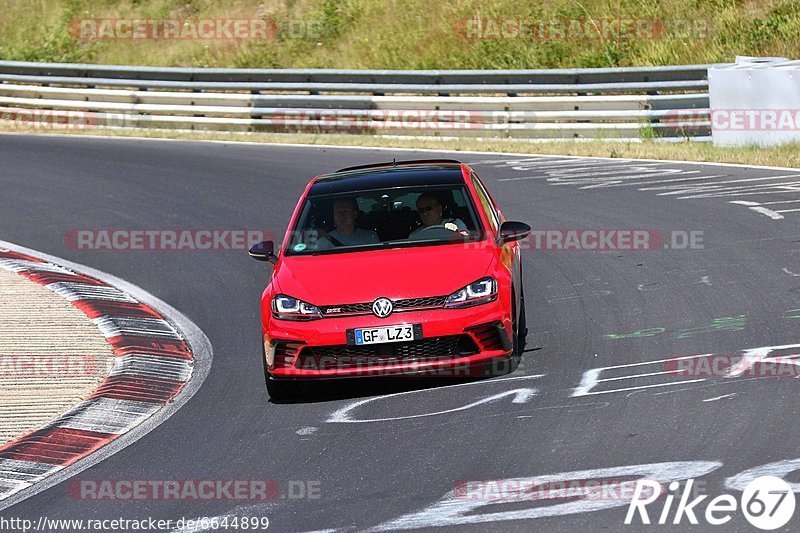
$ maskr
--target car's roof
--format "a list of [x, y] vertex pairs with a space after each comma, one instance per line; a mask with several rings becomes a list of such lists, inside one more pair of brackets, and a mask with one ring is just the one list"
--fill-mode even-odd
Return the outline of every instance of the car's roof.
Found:
[[380, 189], [401, 187], [420, 186], [455, 185], [464, 183], [460, 161], [443, 159], [441, 160], [401, 161], [345, 168], [333, 173], [320, 176], [313, 181], [307, 196], [317, 196]]

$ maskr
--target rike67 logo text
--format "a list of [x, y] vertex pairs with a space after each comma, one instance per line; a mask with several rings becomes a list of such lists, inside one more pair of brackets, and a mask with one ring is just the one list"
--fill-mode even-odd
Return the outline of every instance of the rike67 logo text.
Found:
[[[792, 517], [795, 509], [795, 496], [790, 485], [782, 479], [774, 476], [763, 476], [755, 479], [748, 484], [738, 500], [733, 496], [726, 494], [719, 495], [708, 501], [709, 495], [694, 495], [694, 479], [688, 479], [682, 489], [678, 481], [671, 482], [665, 492], [661, 484], [652, 480], [642, 479], [638, 480], [624, 523], [628, 526], [638, 520], [644, 524], [656, 523], [661, 525], [670, 524], [677, 525], [686, 524], [699, 525], [701, 517], [707, 524], [718, 526], [727, 524], [741, 511], [750, 524], [761, 530], [775, 530], [787, 524]], [[658, 511], [659, 505], [655, 502], [664, 499], [659, 511], [651, 519], [650, 510]]]

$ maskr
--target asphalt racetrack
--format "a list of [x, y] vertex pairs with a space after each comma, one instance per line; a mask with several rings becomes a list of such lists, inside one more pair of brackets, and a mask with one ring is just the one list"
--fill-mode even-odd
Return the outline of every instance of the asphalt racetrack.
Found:
[[[310, 177], [342, 167], [379, 161], [433, 157], [427, 152], [22, 136], [2, 136], [0, 143], [0, 238], [107, 272], [139, 286], [184, 313], [206, 333], [215, 351], [210, 374], [196, 395], [172, 417], [143, 438], [77, 476], [89, 480], [276, 480], [282, 493], [269, 501], [211, 499], [100, 501], [76, 497], [63, 482], [1, 512], [6, 517], [62, 519], [268, 517], [272, 531], [432, 529], [438, 531], [648, 531], [639, 518], [624, 526], [627, 502], [608, 498], [525, 497], [499, 502], [487, 491], [535, 483], [535, 477], [617, 479], [642, 475], [666, 482], [691, 478], [711, 497], [727, 493], [739, 498], [745, 480], [768, 471], [800, 484], [800, 429], [796, 428], [799, 385], [790, 356], [800, 352], [800, 189], [792, 171], [709, 165], [447, 153], [474, 165], [508, 218], [541, 230], [643, 230], [662, 239], [656, 250], [576, 251], [555, 240], [523, 253], [528, 336], [521, 368], [505, 378], [446, 384], [432, 379], [344, 382], [312, 388], [299, 403], [271, 403], [265, 390], [260, 359], [259, 297], [268, 279], [268, 266], [239, 251], [84, 251], [67, 246], [64, 236], [74, 229], [180, 229], [263, 228], [282, 236], [294, 205]], [[728, 362], [745, 354], [762, 365], [726, 376], [712, 370], [682, 376], [670, 373], [679, 357], [711, 353]], [[723, 529], [750, 532], [751, 528], [740, 512]], [[663, 501], [649, 506], [651, 522], [658, 521]], [[702, 521], [694, 530], [721, 530]], [[340, 272], [337, 283], [359, 283]], [[689, 522], [683, 522], [660, 530], [684, 530]]]

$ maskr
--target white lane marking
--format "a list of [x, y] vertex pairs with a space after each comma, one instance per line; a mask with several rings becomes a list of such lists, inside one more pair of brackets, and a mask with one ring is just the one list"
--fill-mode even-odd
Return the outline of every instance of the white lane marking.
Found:
[[774, 220], [779, 220], [784, 218], [784, 216], [775, 211], [769, 209], [764, 207], [750, 207], [749, 209], [755, 212], [765, 215]]
[[740, 376], [754, 365], [763, 360], [772, 352], [778, 350], [784, 350], [800, 348], [800, 344], [791, 344], [787, 345], [769, 346], [745, 350], [744, 356], [740, 362], [726, 373], [726, 377], [735, 377]]
[[671, 382], [629, 387], [604, 391], [591, 391], [600, 383], [616, 381], [627, 379], [634, 379], [659, 375], [676, 374], [675, 372], [669, 371], [654, 372], [613, 377], [600, 379], [600, 375], [605, 371], [638, 366], [651, 365], [655, 364], [702, 357], [706, 357], [713, 354], [698, 354], [696, 355], [684, 356], [666, 359], [595, 368], [585, 371], [582, 377], [580, 384], [575, 388], [570, 396], [576, 397], [623, 392], [637, 390], [641, 390], [658, 387], [672, 386], [705, 381], [705, 379], [685, 380], [678, 379]]
[[[622, 388], [606, 391], [589, 392], [584, 394], [578, 395], [574, 394], [571, 396], [583, 396], [607, 394], [648, 389], [660, 387], [675, 386], [690, 383], [704, 382], [706, 379], [696, 379], [692, 380], [683, 380], [678, 382], [670, 383], [654, 384]], [[641, 376], [630, 376], [632, 378], [639, 377]], [[605, 381], [604, 379], [599, 381]]]
[[296, 431], [296, 434], [301, 435], [312, 435], [319, 429], [316, 427], [306, 427], [300, 429]]
[[[623, 173], [607, 176], [598, 176], [577, 177], [566, 174], [564, 175], [553, 175], [546, 180], [552, 185], [571, 186], [578, 186], [582, 189], [601, 188], [612, 185], [618, 185], [623, 183], [627, 180], [643, 179], [656, 176], [693, 174], [701, 171], [683, 171], [672, 169], [663, 169], [656, 172], [643, 172], [644, 169], [636, 169], [636, 173], [629, 175], [619, 175]], [[629, 182], [625, 185], [638, 185], [638, 183]]]
[[[611, 370], [663, 363], [670, 363], [680, 360], [714, 356], [709, 353], [627, 364], [596, 368], [585, 371], [578, 386], [574, 388], [571, 397], [577, 397], [643, 390], [661, 387], [669, 387], [693, 383], [706, 382], [707, 378], [689, 379], [680, 379], [681, 375], [673, 371], [664, 371], [633, 374], [603, 378], [599, 377], [604, 373]], [[744, 350], [742, 358], [721, 377], [728, 378], [736, 378], [741, 376], [757, 363], [763, 360], [774, 351], [798, 348], [800, 344], [783, 345], [762, 347]], [[595, 391], [596, 387], [602, 383], [637, 379], [670, 374], [676, 377], [674, 381]], [[784, 361], [800, 366], [800, 361], [792, 361], [796, 358], [800, 358], [800, 354], [775, 358], [775, 360]]]
[[[591, 160], [585, 160], [570, 166], [562, 160], [555, 164], [536, 166], [512, 161], [506, 162], [506, 167], [521, 171], [537, 170], [550, 177], [545, 181], [554, 185], [573, 185], [583, 189], [610, 187], [635, 186], [640, 190], [657, 191], [657, 196], [677, 196], [681, 199], [690, 199], [743, 196], [758, 194], [783, 194], [789, 192], [800, 191], [800, 182], [790, 181], [800, 176], [796, 170], [781, 168], [777, 169], [788, 173], [779, 175], [755, 177], [746, 177], [715, 181], [719, 178], [732, 177], [727, 175], [714, 175], [688, 176], [702, 171], [671, 168], [664, 168], [664, 162], [659, 167], [657, 161], [648, 160], [646, 165], [634, 165], [637, 160], [621, 159], [616, 161], [606, 159], [604, 167], [592, 166]], [[747, 203], [741, 201], [753, 211], [774, 220], [784, 219], [783, 213], [800, 212], [800, 209], [774, 210], [755, 202]], [[515, 181], [541, 179], [542, 175], [505, 178], [497, 181]], [[755, 186], [754, 183], [776, 181]], [[696, 182], [692, 184], [675, 182]]]
[[[567, 486], [573, 481], [582, 483], [594, 479], [608, 482], [609, 478], [623, 478], [650, 479], [666, 486], [669, 482], [701, 477], [721, 467], [723, 463], [708, 461], [686, 461], [647, 464], [566, 472], [536, 476], [493, 480], [498, 491], [502, 487], [502, 497], [493, 497], [498, 492], [470, 497], [472, 493], [463, 494], [464, 490], [471, 491], [469, 482], [448, 492], [437, 502], [423, 509], [396, 518], [367, 530], [371, 532], [414, 529], [471, 524], [483, 524], [493, 522], [561, 516], [627, 506], [634, 495], [619, 490], [620, 498], [600, 498], [589, 496], [575, 500], [573, 491], [546, 491], [540, 495], [532, 492], [539, 486], [562, 482]], [[502, 508], [512, 503], [526, 502], [531, 502], [531, 508], [492, 512], [492, 506], [498, 505]], [[557, 502], [553, 505], [541, 505], [541, 500]], [[479, 481], [477, 490], [483, 492]], [[631, 483], [629, 479], [620, 483]], [[563, 499], [565, 503], [556, 503]]]
[[[598, 178], [591, 181], [596, 181], [598, 182], [590, 185], [583, 185], [581, 184], [589, 180], [585, 179], [580, 182], [573, 183], [576, 185], [582, 185], [579, 188], [583, 190], [601, 188], [623, 186], [639, 186], [647, 183], [636, 182], [633, 180], [643, 180], [652, 177], [653, 173], [643, 174], [635, 174], [635, 175], [604, 178]], [[678, 172], [674, 175], [680, 175], [691, 174], [699, 171]], [[569, 183], [556, 183], [556, 185], [569, 185]]]
[[798, 185], [799, 181], [770, 184], [751, 185], [735, 186], [727, 186], [723, 183], [719, 182], [714, 182], [707, 184], [676, 185], [676, 186], [667, 185], [646, 188], [646, 190], [655, 191], [665, 191], [656, 194], [659, 196], [672, 196], [687, 195], [680, 198], [690, 198], [732, 196], [743, 194], [751, 191], [756, 192], [766, 189], [775, 188], [780, 188]]
[[797, 274], [791, 271], [787, 268], [782, 268], [782, 271], [787, 274], [793, 277], [800, 277], [800, 274]]
[[[788, 178], [796, 178], [800, 177], [800, 174], [796, 174], [792, 175], [786, 175], [751, 178], [743, 178], [714, 182], [712, 186], [724, 185], [736, 183], [760, 181], [764, 181]], [[665, 186], [643, 189], [640, 190], [663, 190], [691, 188], [700, 187], [704, 187], [712, 184], [708, 184], [706, 185], [691, 185], [685, 186], [681, 185], [673, 186]], [[680, 194], [679, 192], [677, 193], [670, 193], [673, 194]], [[773, 184], [765, 186], [774, 186]], [[780, 185], [779, 183], [774, 185]]]
[[762, 206], [760, 203], [751, 201], [738, 200], [734, 200], [729, 202], [729, 203], [747, 206], [751, 210], [758, 213], [763, 214], [774, 220], [782, 219], [785, 217], [778, 212]]
[[[610, 184], [606, 187], [621, 187], [626, 186], [630, 187], [632, 186], [641, 187], [637, 190], [650, 190], [644, 186], [647, 186], [664, 183], [671, 183], [687, 181], [693, 181], [709, 180], [723, 177], [727, 177], [730, 175], [722, 174], [715, 175], [705, 175], [686, 178], [670, 178], [658, 180], [654, 180], [637, 183], [628, 183]], [[677, 175], [692, 174], [697, 172], [694, 171], [685, 171], [684, 174], [675, 174]]]
[[547, 172], [554, 177], [579, 180], [587, 178], [596, 178], [610, 179], [617, 175], [634, 174], [638, 173], [655, 174], [673, 174], [683, 172], [697, 173], [701, 171], [683, 171], [679, 169], [666, 168], [656, 165], [643, 165], [619, 164], [617, 165], [593, 166], [570, 169], [557, 169]]
[[710, 382], [705, 384], [694, 386], [652, 393], [652, 396], [659, 396], [673, 394], [686, 391], [694, 391], [705, 388], [715, 387], [728, 385], [736, 383], [736, 384], [748, 381], [756, 380], [762, 378], [742, 378], [735, 381]]
[[[757, 194], [773, 194], [800, 191], [800, 182], [789, 181], [800, 176], [796, 170], [780, 168], [788, 173], [775, 176], [747, 177], [715, 181], [719, 178], [730, 177], [725, 175], [704, 175], [687, 177], [687, 175], [702, 172], [698, 170], [686, 170], [682, 168], [665, 168], [656, 161], [648, 161], [646, 165], [635, 166], [635, 160], [623, 159], [615, 161], [606, 159], [603, 167], [593, 166], [590, 160], [581, 161], [573, 165], [568, 165], [565, 159], [546, 165], [526, 164], [508, 160], [505, 166], [520, 171], [537, 170], [550, 177], [545, 180], [552, 185], [573, 185], [583, 189], [626, 186], [635, 186], [642, 190], [660, 191], [657, 196], [677, 196], [681, 199], [690, 199], [743, 196]], [[768, 208], [757, 204], [749, 207], [755, 212], [769, 217], [774, 220], [780, 220], [785, 217], [780, 213], [800, 212], [800, 208], [781, 211]], [[497, 181], [516, 181], [542, 179], [543, 175], [504, 178]], [[706, 182], [691, 184], [674, 184], [687, 181]], [[753, 183], [770, 181], [778, 182], [758, 185]]]
[[578, 169], [586, 167], [601, 167], [605, 165], [617, 166], [629, 162], [626, 160], [592, 161], [578, 161], [567, 159], [560, 159], [562, 160], [547, 161], [542, 164], [533, 161], [529, 162], [524, 160], [516, 161], [512, 161], [506, 160], [506, 165], [511, 167], [512, 170], [523, 171], [534, 169], [547, 171], [553, 169], [559, 170], [573, 168]]
[[493, 402], [507, 397], [512, 395], [513, 399], [511, 403], [518, 404], [528, 403], [539, 391], [534, 388], [520, 388], [499, 393], [482, 399], [460, 407], [432, 412], [413, 415], [407, 415], [391, 417], [371, 419], [353, 419], [351, 416], [351, 411], [363, 405], [381, 399], [406, 394], [419, 391], [413, 391], [378, 397], [359, 401], [336, 411], [325, 421], [328, 423], [364, 423], [394, 421], [434, 416], [467, 410], [480, 405]]
[[698, 283], [706, 284], [707, 285], [711, 286], [712, 284], [710, 280], [710, 276], [702, 276], [700, 281]]
[[[502, 382], [533, 379], [537, 379], [546, 376], [543, 374], [535, 374], [531, 375], [526, 375], [501, 378], [449, 385], [444, 386], [431, 389], [423, 389], [390, 394], [388, 395], [378, 396], [357, 402], [359, 405], [371, 401], [403, 395], [444, 390], [460, 387], [493, 384]], [[334, 414], [349, 408], [347, 407], [336, 411]], [[350, 408], [356, 405], [351, 404]]]
[[[725, 480], [725, 488], [743, 492], [748, 484], [759, 477], [768, 475], [777, 477], [784, 479], [790, 473], [800, 469], [800, 458], [796, 459], [779, 461], [749, 469], [735, 476], [730, 477]], [[789, 483], [792, 491], [796, 493], [800, 493], [800, 483], [794, 482]]]
[[[570, 169], [583, 170], [590, 170], [598, 168], [596, 164], [588, 164], [586, 165], [549, 170], [538, 167], [514, 167], [513, 170], [524, 171], [528, 171], [535, 170], [544, 172], [539, 175], [508, 178], [503, 178], [496, 180], [499, 182], [505, 182], [520, 181], [536, 179], [544, 179], [557, 185], [574, 185], [568, 180], [573, 179], [577, 182], [589, 180], [583, 176], [590, 176], [601, 181], [605, 181], [617, 179], [622, 179], [621, 175], [629, 173], [637, 173], [646, 172], [641, 177], [649, 177], [652, 175], [660, 175], [683, 172], [688, 173], [696, 173], [701, 171], [682, 171], [666, 169], [661, 169], [657, 167], [653, 167], [652, 173], [648, 170], [652, 167], [641, 166], [633, 167], [618, 165], [611, 165], [602, 167], [600, 171], [596, 172], [578, 173], [570, 172]], [[626, 169], [622, 171], [612, 171], [613, 168]], [[604, 174], [612, 174], [607, 177], [598, 177]], [[639, 176], [632, 176], [630, 178], [640, 177]]]
[[[574, 171], [571, 169], [561, 169], [549, 171], [552, 177], [559, 178], [580, 180], [588, 178], [613, 179], [614, 176], [620, 175], [641, 173], [641, 172], [657, 174], [676, 172], [681, 172], [677, 169], [666, 169], [656, 166], [648, 166], [638, 165], [632, 166], [628, 164], [620, 164], [601, 167], [592, 166], [579, 168]], [[605, 176], [610, 174], [610, 178]], [[695, 173], [700, 171], [691, 171]]]
[[[686, 196], [680, 196], [679, 199], [718, 198], [751, 195], [784, 194], [788, 192], [800, 192], [800, 181], [780, 184], [738, 187], [733, 187], [727, 188], [717, 191], [700, 194], [694, 194]], [[766, 189], [777, 189], [771, 191]]]
[[654, 372], [614, 377], [601, 379], [597, 382], [606, 382], [615, 381], [645, 377], [650, 377], [660, 375], [674, 375], [677, 373], [673, 371], [660, 371], [658, 372]]
[[[800, 200], [783, 200], [781, 201], [768, 202], [764, 202], [760, 205], [771, 205], [789, 203], [796, 203], [800, 202]], [[754, 202], [753, 205], [759, 205], [758, 203]]]
[[709, 402], [717, 401], [722, 399], [735, 397], [737, 393], [729, 393], [731, 394], [726, 394], [721, 396], [710, 398], [703, 400], [704, 403]]

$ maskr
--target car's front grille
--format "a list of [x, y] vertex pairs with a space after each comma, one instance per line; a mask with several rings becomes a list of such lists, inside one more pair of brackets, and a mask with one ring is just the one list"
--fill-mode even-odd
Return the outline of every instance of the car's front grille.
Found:
[[326, 369], [363, 367], [439, 361], [476, 354], [480, 350], [469, 335], [462, 335], [435, 337], [408, 342], [367, 345], [339, 345], [316, 347], [305, 347], [301, 352], [295, 367], [303, 369]]
[[396, 310], [400, 310], [437, 307], [442, 307], [446, 300], [447, 296], [443, 296], [439, 297], [432, 297], [408, 299], [404, 299], [394, 302], [394, 306]]
[[[439, 308], [443, 306], [446, 300], [447, 296], [439, 296], [435, 297], [427, 297], [406, 299], [392, 300], [394, 312], [409, 311], [435, 308]], [[320, 309], [323, 315], [327, 317], [334, 317], [347, 316], [372, 313], [372, 302], [364, 303], [349, 304], [322, 306]]]

